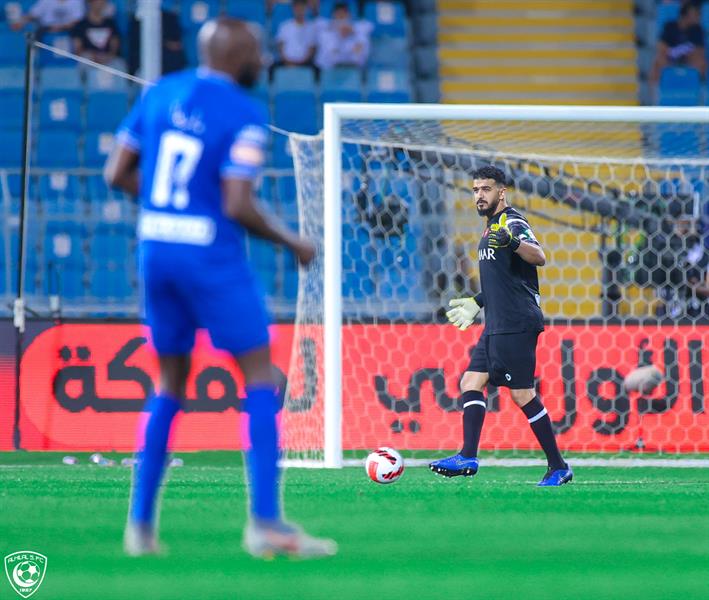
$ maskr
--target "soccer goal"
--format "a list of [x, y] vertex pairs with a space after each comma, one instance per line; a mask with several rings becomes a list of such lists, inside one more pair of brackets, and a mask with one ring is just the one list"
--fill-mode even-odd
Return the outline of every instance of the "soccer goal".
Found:
[[[283, 422], [284, 440], [290, 464], [339, 467], [368, 449], [387, 444], [425, 459], [459, 448], [461, 435], [458, 382], [484, 324], [462, 333], [446, 323], [444, 313], [449, 299], [477, 293], [477, 244], [484, 227], [472, 199], [472, 172], [490, 163], [506, 171], [510, 202], [527, 216], [549, 259], [540, 272], [542, 306], [548, 323], [537, 348], [537, 389], [549, 410], [562, 450], [617, 458], [631, 452], [662, 453], [671, 458], [709, 451], [709, 420], [705, 406], [705, 342], [709, 340], [709, 290], [706, 286], [707, 254], [702, 226], [708, 194], [709, 113], [704, 108], [665, 108], [326, 104], [322, 136], [290, 135], [302, 232], [318, 240], [321, 251], [314, 267], [300, 274], [295, 336]], [[490, 389], [481, 447], [499, 457], [530, 457], [536, 445], [525, 419], [504, 390]], [[663, 374], [662, 384], [643, 393], [625, 390], [624, 378], [637, 367], [655, 365]]]

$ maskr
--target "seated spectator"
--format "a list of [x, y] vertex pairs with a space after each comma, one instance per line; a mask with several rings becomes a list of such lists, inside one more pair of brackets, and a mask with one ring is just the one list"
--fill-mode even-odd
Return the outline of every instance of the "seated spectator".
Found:
[[[166, 74], [183, 69], [187, 64], [179, 18], [176, 14], [170, 11], [162, 10], [162, 74]], [[140, 69], [141, 26], [140, 21], [134, 16], [130, 22], [128, 38], [129, 57], [129, 73], [134, 74]]]
[[657, 82], [664, 68], [670, 66], [686, 66], [695, 68], [703, 78], [706, 73], [706, 61], [704, 49], [704, 34], [700, 22], [700, 7], [694, 1], [689, 1], [682, 4], [679, 20], [666, 23], [659, 40], [651, 77], [653, 82]]
[[25, 27], [28, 23], [37, 22], [39, 32], [50, 32], [54, 33], [71, 31], [76, 24], [85, 16], [85, 5], [84, 0], [38, 0], [24, 17], [12, 24], [13, 30], [19, 30]]
[[313, 64], [317, 41], [316, 24], [312, 21], [307, 19], [308, 0], [292, 0], [294, 18], [286, 21], [280, 25], [276, 36], [279, 58], [274, 66], [308, 66]]
[[88, 8], [86, 15], [74, 28], [72, 32], [72, 39], [75, 53], [102, 64], [110, 65], [116, 68], [124, 68], [124, 62], [119, 58], [120, 40], [120, 34], [115, 19], [105, 16], [108, 3], [104, 0], [88, 0], [87, 4]]
[[334, 8], [332, 19], [320, 26], [318, 36], [318, 44], [315, 63], [320, 69], [328, 69], [337, 66], [354, 66], [363, 67], [368, 59], [370, 48], [370, 35], [372, 27], [371, 23], [365, 22], [353, 22], [349, 7], [346, 3], [337, 3]]

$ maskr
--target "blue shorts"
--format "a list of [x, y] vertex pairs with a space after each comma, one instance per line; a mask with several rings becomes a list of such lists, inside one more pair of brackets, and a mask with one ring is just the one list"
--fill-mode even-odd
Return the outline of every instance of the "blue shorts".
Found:
[[186, 253], [168, 251], [163, 253], [151, 252], [141, 257], [141, 267], [143, 283], [143, 298], [146, 320], [151, 330], [154, 345], [159, 355], [184, 355], [190, 353], [194, 345], [196, 329], [201, 328], [207, 329], [214, 347], [238, 356], [269, 344], [269, 320], [262, 292], [248, 266], [223, 260], [211, 262], [198, 258], [190, 259]]

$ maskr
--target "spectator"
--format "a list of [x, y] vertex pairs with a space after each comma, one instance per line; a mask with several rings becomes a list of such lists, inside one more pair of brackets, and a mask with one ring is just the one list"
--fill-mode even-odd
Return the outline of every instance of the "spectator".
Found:
[[40, 32], [50, 32], [55, 33], [71, 31], [74, 26], [84, 17], [85, 7], [83, 0], [38, 0], [30, 9], [27, 15], [11, 25], [14, 30], [19, 30], [25, 27], [29, 22], [36, 22]]
[[337, 66], [344, 66], [349, 65], [363, 67], [368, 59], [370, 48], [370, 36], [372, 25], [366, 22], [353, 22], [348, 5], [344, 3], [337, 3], [334, 8], [332, 19], [320, 28], [318, 36], [318, 44], [315, 62], [320, 69], [327, 69]]
[[120, 34], [115, 20], [111, 17], [105, 16], [108, 4], [107, 0], [87, 0], [88, 10], [85, 17], [77, 24], [72, 32], [72, 39], [75, 53], [100, 63], [123, 69], [125, 65], [118, 55], [120, 47]]
[[292, 4], [294, 17], [282, 23], [279, 27], [276, 37], [279, 59], [274, 66], [311, 66], [315, 55], [317, 36], [315, 23], [307, 19], [308, 0], [293, 0]]
[[700, 10], [699, 5], [692, 1], [688, 1], [681, 6], [679, 20], [666, 23], [659, 40], [651, 77], [653, 82], [657, 82], [663, 69], [668, 66], [686, 66], [695, 68], [704, 79], [707, 69], [704, 48], [704, 34], [700, 22]]
[[[187, 63], [182, 37], [182, 32], [178, 16], [173, 12], [162, 10], [162, 73], [167, 74], [185, 68]], [[140, 67], [140, 43], [141, 28], [140, 21], [133, 16], [129, 28], [128, 42], [129, 54], [128, 58], [129, 64], [129, 72], [134, 75]]]

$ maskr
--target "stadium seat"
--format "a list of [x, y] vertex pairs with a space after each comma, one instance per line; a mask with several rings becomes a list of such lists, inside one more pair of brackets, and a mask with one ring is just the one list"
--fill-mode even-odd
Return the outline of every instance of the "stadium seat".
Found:
[[44, 238], [43, 263], [44, 274], [43, 279], [45, 293], [50, 294], [56, 293], [66, 298], [76, 298], [84, 295], [84, 289], [83, 278], [85, 270], [85, 253], [83, 249], [83, 242], [85, 238], [85, 231], [83, 226], [68, 220], [47, 221]]
[[657, 38], [660, 36], [666, 23], [679, 19], [680, 3], [678, 0], [677, 2], [663, 2], [658, 5], [656, 11], [656, 18]]
[[87, 104], [87, 113], [86, 125], [89, 130], [112, 131], [116, 130], [128, 111], [128, 96], [126, 92], [122, 91], [101, 91], [97, 92], [89, 92]]
[[373, 37], [385, 36], [405, 38], [406, 34], [406, 18], [404, 6], [400, 2], [377, 1], [365, 3], [363, 18], [374, 24]]
[[24, 36], [20, 33], [9, 31], [11, 32], [0, 32], [0, 65], [5, 66], [19, 66], [24, 64], [26, 51], [25, 41]]
[[55, 91], [43, 93], [40, 100], [40, 123], [43, 130], [48, 129], [67, 129], [80, 130], [82, 126], [82, 116], [81, 112], [82, 98], [82, 93], [77, 91]]
[[86, 135], [84, 149], [84, 166], [91, 168], [102, 168], [114, 144], [114, 136], [113, 131], [102, 131], [104, 132], [91, 131]]
[[49, 91], [62, 90], [78, 90], [83, 91], [83, 86], [78, 68], [74, 67], [47, 67], [40, 70], [38, 88], [41, 94]]
[[380, 92], [377, 91], [371, 92], [367, 95], [366, 101], [370, 103], [407, 103], [411, 101], [411, 94], [407, 91]]
[[63, 171], [54, 171], [39, 177], [39, 197], [44, 214], [61, 215], [59, 214], [76, 215], [81, 213], [83, 209], [81, 201], [82, 195], [81, 184], [78, 177], [74, 175], [70, 175]]
[[308, 134], [315, 134], [317, 130], [316, 97], [312, 92], [300, 91], [289, 92], [278, 92], [274, 98], [274, 124], [279, 127], [288, 131], [293, 131]]
[[265, 292], [272, 297], [275, 293], [275, 279], [274, 274], [276, 271], [276, 250], [273, 244], [265, 240], [253, 236], [249, 236], [248, 241], [248, 251], [249, 261], [258, 275]]
[[91, 269], [90, 280], [90, 294], [98, 300], [104, 302], [119, 301], [124, 301], [134, 296], [137, 293], [134, 287], [136, 279], [135, 268], [132, 261], [122, 264], [116, 261], [101, 263], [95, 263]]
[[124, 224], [99, 224], [91, 237], [90, 252], [92, 263], [90, 282], [91, 294], [101, 301], [124, 300], [134, 295], [135, 271], [135, 261], [131, 258], [135, 235], [132, 226]]
[[[130, 202], [124, 192], [114, 189], [108, 187], [101, 175], [91, 175], [86, 178], [86, 197], [90, 205], [91, 211], [98, 214], [103, 212], [102, 209], [96, 207], [103, 205], [106, 200], [116, 200]], [[111, 221], [110, 218], [105, 220]]]
[[314, 69], [307, 67], [294, 67], [287, 66], [274, 69], [272, 88], [275, 94], [282, 92], [289, 91], [299, 91], [314, 92], [316, 87]]
[[106, 91], [113, 90], [119, 91], [122, 90], [127, 91], [131, 84], [127, 78], [114, 75], [109, 72], [97, 69], [88, 69], [87, 74], [86, 89], [96, 91], [102, 90]]
[[361, 91], [345, 90], [332, 90], [321, 93], [321, 102], [322, 104], [330, 102], [362, 102], [362, 96]]
[[96, 228], [91, 237], [90, 246], [90, 254], [93, 260], [100, 262], [107, 262], [112, 261], [123, 262], [128, 261], [135, 235], [134, 230], [132, 226], [124, 223], [117, 223], [113, 224], [101, 223]]
[[[288, 263], [283, 273], [282, 289], [281, 293], [284, 298], [291, 303], [295, 302], [297, 298], [298, 286], [298, 271], [297, 266], [292, 266]], [[290, 254], [290, 253], [284, 250], [285, 254]], [[290, 258], [293, 263], [295, 259]]]
[[0, 89], [2, 89], [4, 95], [9, 90], [24, 90], [24, 69], [19, 67], [0, 67]]
[[694, 106], [700, 104], [701, 96], [701, 78], [698, 71], [690, 67], [668, 67], [663, 70], [661, 74], [659, 86], [659, 104], [663, 106]]
[[262, 0], [227, 0], [227, 14], [249, 22], [256, 23], [264, 28], [266, 21], [266, 3]]
[[366, 88], [368, 93], [377, 92], [391, 93], [396, 92], [409, 92], [410, 88], [408, 71], [401, 69], [387, 69], [369, 68], [367, 74]]
[[410, 58], [410, 53], [406, 38], [373, 38], [372, 43], [371, 52], [369, 57], [368, 64], [374, 67], [387, 67], [405, 69], [409, 67]]
[[2, 136], [2, 142], [0, 145], [0, 168], [19, 168], [21, 164], [23, 136], [20, 131], [13, 130], [11, 131], [4, 131], [0, 132]]
[[291, 222], [297, 221], [298, 217], [297, 196], [297, 192], [295, 180], [294, 176], [282, 176], [277, 179], [276, 192], [279, 215], [285, 220]]
[[181, 22], [184, 29], [193, 29], [198, 28], [206, 21], [219, 15], [220, 9], [220, 0], [188, 0], [180, 3], [181, 15]]
[[184, 32], [183, 38], [183, 42], [185, 49], [185, 54], [187, 61], [188, 67], [196, 67], [198, 63], [197, 42], [197, 38], [198, 28], [193, 28]]
[[55, 131], [43, 131], [38, 137], [37, 143], [36, 160], [37, 166], [45, 168], [75, 168], [79, 166], [79, 141], [78, 136], [75, 132], [66, 130], [62, 131], [57, 130]]
[[[41, 68], [56, 67], [76, 67], [76, 63], [72, 60], [48, 50], [37, 50], [38, 62]], [[70, 34], [66, 33], [44, 33], [41, 38], [42, 42], [48, 45], [67, 52], [73, 52], [73, 46]]]
[[332, 69], [322, 70], [320, 79], [321, 89], [323, 93], [337, 91], [355, 91], [361, 94], [362, 82], [362, 75], [360, 69], [353, 67], [337, 67]]
[[660, 145], [659, 152], [661, 156], [668, 157], [683, 157], [694, 158], [700, 155], [700, 140], [696, 128], [690, 126], [688, 127], [674, 124], [673, 126], [661, 126], [660, 137]]
[[292, 169], [293, 167], [293, 161], [289, 144], [288, 139], [285, 135], [278, 134], [273, 136], [273, 151], [272, 155], [273, 167], [277, 168]]
[[24, 106], [24, 94], [21, 90], [7, 89], [3, 89], [0, 95], [0, 131], [9, 130], [19, 130], [23, 128]]

